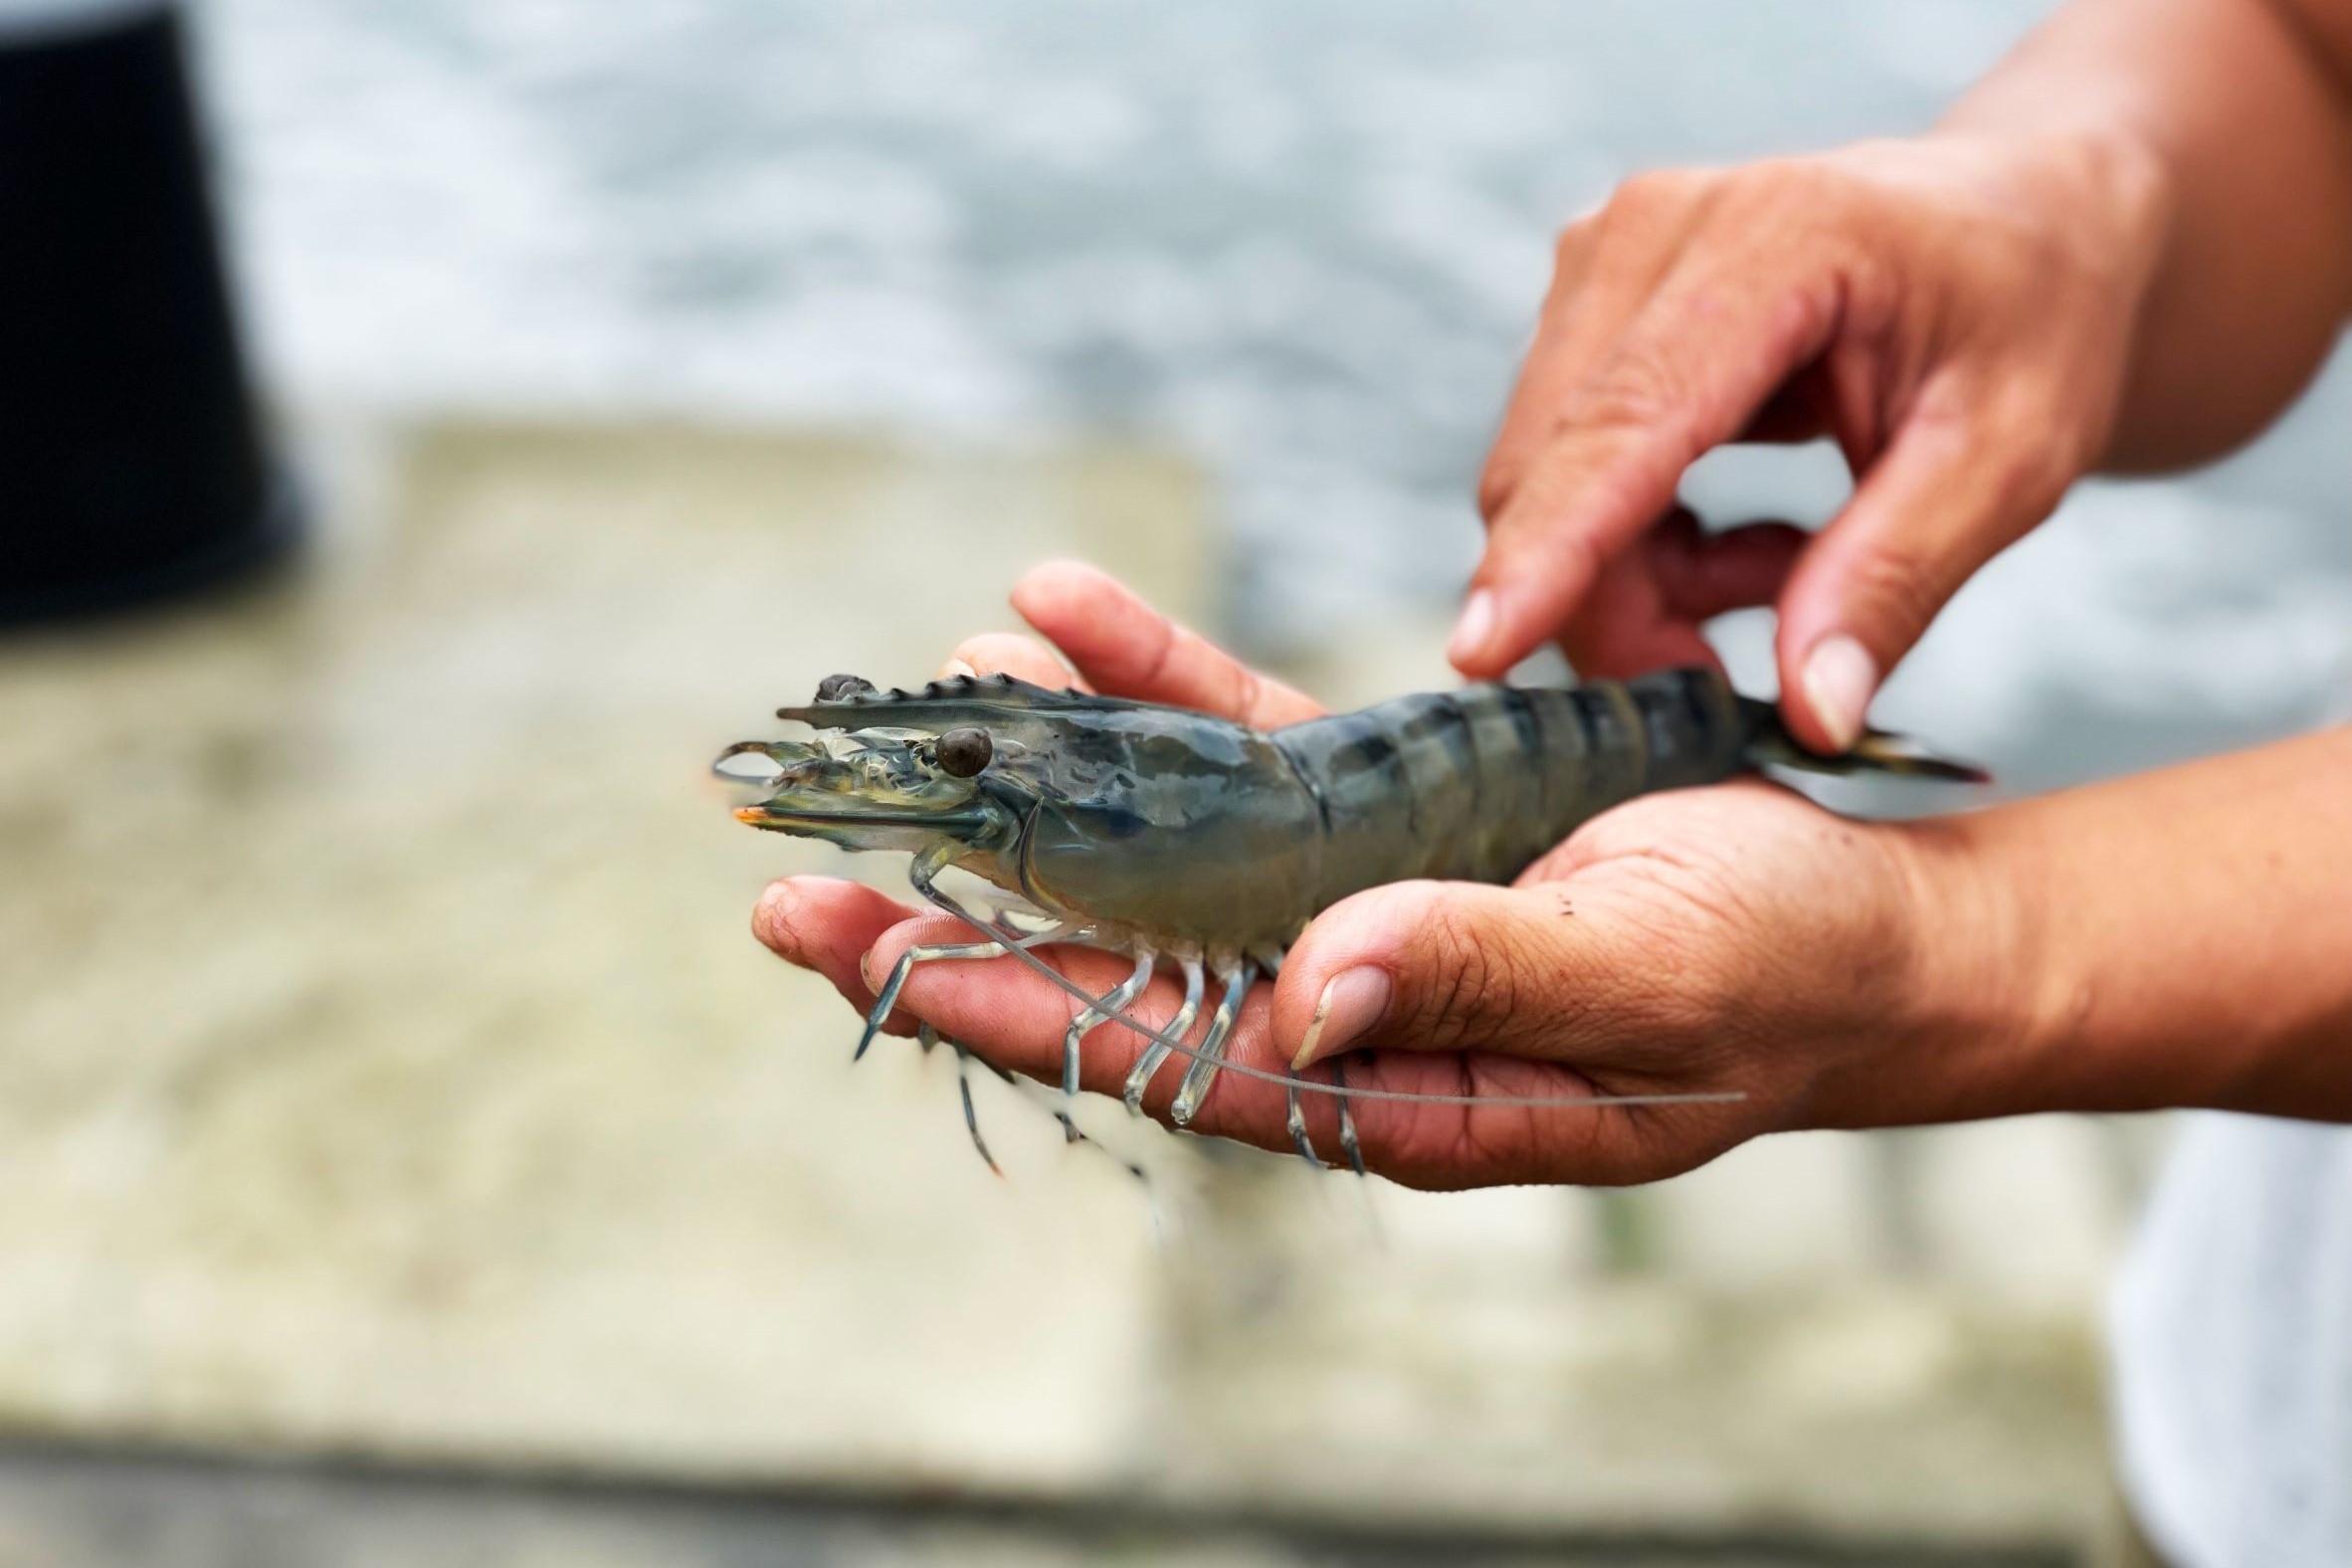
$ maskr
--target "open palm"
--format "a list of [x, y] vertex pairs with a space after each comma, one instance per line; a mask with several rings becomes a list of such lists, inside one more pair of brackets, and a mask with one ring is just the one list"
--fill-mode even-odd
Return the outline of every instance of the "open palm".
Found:
[[[1414, 1186], [1461, 1187], [1531, 1181], [1642, 1182], [1691, 1167], [1764, 1130], [1837, 1121], [1846, 1092], [1876, 1072], [1877, 1046], [1911, 995], [1911, 904], [1899, 837], [1886, 827], [1848, 822], [1762, 781], [1646, 797], [1594, 820], [1508, 886], [1415, 881], [1366, 890], [1325, 910], [1292, 947], [1276, 986], [1252, 995], [1229, 1046], [1229, 1061], [1274, 1074], [1289, 1065], [1331, 977], [1367, 965], [1390, 978], [1388, 1007], [1345, 1059], [1349, 1085], [1391, 1091], [1520, 1097], [1725, 1093], [1740, 1097], [1704, 1103], [1629, 1105], [1445, 1105], [1358, 1099], [1353, 1110], [1369, 1168]], [[1090, 568], [1061, 565], [1031, 573], [1013, 602], [1096, 690], [1185, 705], [1272, 729], [1321, 712], [1309, 698], [1241, 665]], [[861, 1009], [906, 945], [966, 938], [954, 922], [844, 880], [794, 878], [771, 886], [754, 915], [758, 936], [788, 960], [821, 972]], [[896, 1031], [918, 1016], [1002, 1068], [1058, 1082], [1062, 1036], [1078, 1003], [1018, 963], [990, 961], [918, 965], [904, 990]], [[1222, 1078], [1191, 1127], [1271, 1148], [1290, 1147], [1281, 1086], [1232, 1073]], [[956, 657], [978, 670], [1063, 686], [1071, 675], [1046, 645], [998, 635], [967, 642]], [[1115, 1024], [1095, 1029], [1082, 1050], [1084, 1087], [1115, 1095], [1146, 1040]], [[1098, 996], [1122, 980], [1127, 964], [1109, 954], [1060, 949], [1064, 972]], [[1156, 1028], [1176, 1014], [1178, 987], [1157, 981], [1130, 1011]], [[1311, 1094], [1306, 1111], [1317, 1148], [1337, 1148], [1333, 1100]], [[1165, 1073], [1143, 1104], [1165, 1120], [1177, 1075]]]

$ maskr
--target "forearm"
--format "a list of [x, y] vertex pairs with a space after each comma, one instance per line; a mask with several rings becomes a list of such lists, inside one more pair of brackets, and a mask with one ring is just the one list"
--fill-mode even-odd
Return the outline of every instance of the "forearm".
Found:
[[[1999, 137], [2030, 136], [2084, 149], [2086, 190], [2154, 183], [2154, 214], [2164, 230], [2143, 310], [2137, 353], [2105, 458], [2116, 469], [2174, 468], [2215, 456], [2255, 433], [2289, 402], [2324, 358], [2352, 301], [2352, 5], [2343, 0], [2074, 0], [1960, 102], [1945, 122], [1949, 131]], [[2136, 189], [2116, 199], [2148, 200]]]
[[2130, 1110], [2172, 1106], [2226, 1108], [2328, 1120], [2352, 1120], [2352, 726], [2261, 749], [1913, 827], [1922, 889], [1949, 923], [1926, 938], [1932, 1037], [1950, 1045], [1937, 1061], [1952, 1079], [1937, 1090], [1972, 1115], [2040, 1109]]

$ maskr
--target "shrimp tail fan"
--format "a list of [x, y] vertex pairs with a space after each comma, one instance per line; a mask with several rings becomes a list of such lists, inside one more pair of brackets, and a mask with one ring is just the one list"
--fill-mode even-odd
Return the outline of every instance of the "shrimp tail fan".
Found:
[[1991, 773], [1973, 763], [1932, 754], [1901, 734], [1868, 728], [1847, 753], [1826, 756], [1807, 749], [1788, 731], [1775, 704], [1744, 696], [1739, 702], [1746, 733], [1744, 752], [1751, 766], [1781, 768], [1833, 775], [1891, 775], [1979, 785], [1991, 783]]

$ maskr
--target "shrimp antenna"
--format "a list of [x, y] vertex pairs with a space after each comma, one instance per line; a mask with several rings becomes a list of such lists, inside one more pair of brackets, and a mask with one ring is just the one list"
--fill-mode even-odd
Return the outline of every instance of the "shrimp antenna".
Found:
[[[1746, 1098], [1744, 1090], [1617, 1095], [1522, 1096], [1433, 1093], [1375, 1089], [1336, 1084], [1257, 1069], [1228, 1059], [1219, 1062], [1220, 1071], [1276, 1084], [1292, 1091], [1302, 1090], [1349, 1099], [1472, 1106], [1559, 1107], [1627, 1106], [1731, 1102]], [[1111, 1020], [1191, 1061], [1208, 1061], [1206, 1054], [1118, 1009], [1104, 1007], [1105, 999], [1094, 995], [937, 889], [919, 859], [909, 871], [909, 882], [925, 900], [974, 929], [1007, 954], [1029, 966], [1059, 988]]]

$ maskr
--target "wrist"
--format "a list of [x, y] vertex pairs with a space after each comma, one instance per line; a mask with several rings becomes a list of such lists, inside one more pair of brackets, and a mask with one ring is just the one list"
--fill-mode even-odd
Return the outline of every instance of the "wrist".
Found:
[[2103, 71], [2056, 83], [1995, 74], [1955, 102], [1928, 133], [1928, 140], [1969, 142], [1995, 151], [1996, 161], [2130, 231], [2151, 239], [2163, 230], [2173, 205], [2175, 174], [2162, 130], [2176, 108], [2123, 74]]
[[2064, 932], [2053, 928], [2047, 884], [2039, 867], [1999, 833], [1993, 811], [1891, 824], [1892, 840], [1912, 915], [1907, 1001], [1896, 1038], [1904, 1044], [1902, 1072], [1913, 1086], [1902, 1097], [1918, 1109], [1904, 1120], [1952, 1120], [2070, 1107], [2074, 1041], [2065, 1020], [2075, 1004]]
[[2060, 124], [1976, 124], [1963, 108], [1927, 135], [1928, 143], [1969, 150], [1983, 190], [2032, 220], [2039, 232], [2077, 262], [2112, 272], [2137, 294], [2143, 294], [2170, 241], [2177, 202], [2175, 169], [2159, 145], [2121, 114]]
[[2030, 220], [2046, 239], [2064, 250], [2072, 260], [2113, 271], [2142, 293], [2168, 243], [2176, 204], [2174, 170], [2158, 144], [2123, 119], [2053, 125], [1978, 124], [1962, 112], [1930, 131], [1924, 141], [1960, 154], [1982, 192]]
[[2105, 873], [2088, 876], [2070, 849], [2078, 831], [2045, 801], [2016, 803], [1969, 814], [1900, 825], [1917, 898], [1936, 913], [1921, 946], [1912, 1037], [1944, 1071], [1921, 1073], [1926, 1094], [1942, 1097], [1938, 1120], [2058, 1111], [2112, 1112], [2220, 1102], [2211, 1076], [2228, 1068], [2225, 1052], [2169, 1050], [2150, 1028], [2138, 992], [2115, 958], [2114, 943], [2144, 912], [2131, 891]]

